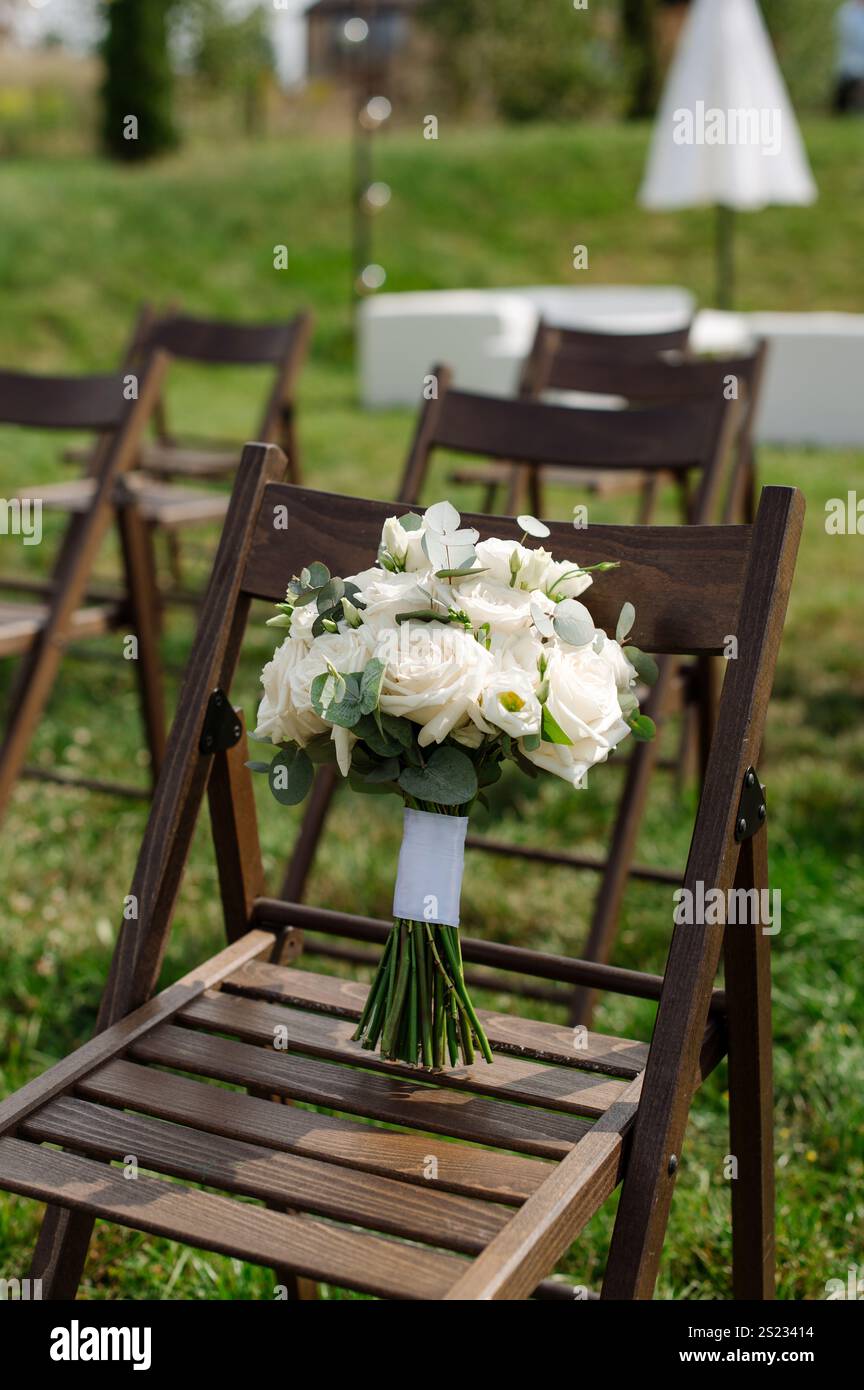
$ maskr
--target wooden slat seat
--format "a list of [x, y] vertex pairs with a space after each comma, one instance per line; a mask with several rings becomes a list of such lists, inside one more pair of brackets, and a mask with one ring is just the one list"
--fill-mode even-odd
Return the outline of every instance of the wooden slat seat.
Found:
[[[145, 521], [166, 529], [178, 528], [189, 524], [223, 520], [228, 506], [228, 495], [215, 492], [156, 482], [139, 474], [132, 474], [124, 478], [119, 495], [122, 499], [123, 489], [134, 491], [140, 514]], [[64, 482], [37, 486], [27, 490], [27, 496], [41, 499], [43, 506], [49, 510], [84, 513], [92, 503], [94, 484], [92, 478], [81, 478]]]
[[152, 441], [143, 446], [139, 455], [139, 464], [143, 470], [154, 475], [172, 477], [182, 473], [185, 477], [211, 480], [231, 477], [236, 471], [242, 450], [242, 443], [228, 444], [222, 446], [204, 445], [199, 446]]
[[[454, 1255], [478, 1256], [505, 1232], [518, 1209], [535, 1196], [605, 1117], [624, 1112], [615, 1141], [602, 1140], [603, 1157], [580, 1204], [582, 1225], [619, 1180], [624, 1132], [634, 1118], [633, 1082], [616, 1073], [646, 1066], [647, 1047], [593, 1034], [588, 1043], [597, 1072], [581, 1072], [574, 1062], [571, 1030], [542, 1022], [485, 1015], [495, 1053], [495, 1064], [431, 1073], [387, 1063], [349, 1041], [366, 987], [263, 960], [264, 933], [253, 932], [217, 957], [198, 976], [165, 992], [113, 1030], [59, 1065], [58, 1085], [42, 1077], [43, 1104], [25, 1104], [13, 1137], [0, 1138], [0, 1179], [9, 1189], [152, 1233], [177, 1235], [191, 1244], [387, 1298], [444, 1298], [469, 1267]], [[131, 1183], [115, 1166], [132, 1153], [142, 1173]]]
[[[50, 618], [51, 610], [48, 604], [30, 603], [0, 600], [0, 657], [16, 655], [29, 650], [44, 629]], [[86, 637], [98, 636], [115, 629], [127, 613], [127, 604], [119, 602], [96, 604], [80, 608], [71, 615], [67, 635], [68, 641]]]

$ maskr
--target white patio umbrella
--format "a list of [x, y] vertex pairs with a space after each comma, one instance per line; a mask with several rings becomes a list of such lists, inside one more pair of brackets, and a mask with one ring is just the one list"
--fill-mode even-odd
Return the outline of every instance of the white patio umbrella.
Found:
[[732, 232], [735, 211], [755, 211], [772, 204], [810, 204], [818, 195], [788, 93], [757, 0], [694, 0], [667, 78], [638, 201], [648, 209], [663, 210], [714, 204], [717, 208], [717, 290], [719, 307], [729, 307], [732, 296], [733, 266]]

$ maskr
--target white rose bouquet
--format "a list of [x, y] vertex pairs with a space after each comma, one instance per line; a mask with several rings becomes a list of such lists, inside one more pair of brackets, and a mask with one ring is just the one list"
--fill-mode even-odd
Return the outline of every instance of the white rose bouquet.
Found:
[[545, 540], [550, 530], [532, 517], [520, 517], [523, 541], [479, 540], [448, 502], [387, 520], [375, 566], [342, 580], [316, 562], [292, 580], [272, 624], [289, 632], [264, 670], [255, 737], [279, 745], [272, 763], [250, 762], [253, 771], [266, 773], [277, 801], [298, 804], [312, 785], [314, 764], [333, 760], [357, 792], [399, 794], [406, 805], [394, 903], [394, 923], [355, 1036], [387, 1058], [434, 1068], [473, 1062], [477, 1048], [489, 1063], [493, 1057], [466, 988], [458, 932], [464, 845], [470, 809], [510, 759], [531, 777], [544, 770], [577, 787], [590, 767], [605, 760], [627, 733], [650, 739], [655, 727], [639, 710], [634, 690], [637, 674], [649, 682], [657, 676], [653, 658], [624, 643], [636, 613], [625, 603], [614, 640], [598, 629], [578, 596], [592, 584], [592, 572], [525, 544], [529, 536]]

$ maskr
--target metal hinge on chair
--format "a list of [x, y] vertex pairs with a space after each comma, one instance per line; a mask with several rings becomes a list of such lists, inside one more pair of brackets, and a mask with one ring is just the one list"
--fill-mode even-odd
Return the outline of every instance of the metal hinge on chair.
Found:
[[201, 735], [199, 742], [199, 751], [203, 754], [210, 754], [221, 751], [227, 751], [239, 742], [242, 734], [242, 725], [227, 696], [221, 689], [217, 688], [211, 694], [209, 698]]
[[736, 816], [734, 837], [736, 842], [741, 843], [753, 837], [766, 822], [767, 810], [765, 788], [760, 782], [755, 768], [751, 765], [745, 772]]

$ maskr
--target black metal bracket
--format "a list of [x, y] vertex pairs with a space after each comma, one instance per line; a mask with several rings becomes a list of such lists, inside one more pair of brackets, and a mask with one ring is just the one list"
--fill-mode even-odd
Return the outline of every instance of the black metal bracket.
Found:
[[209, 698], [201, 735], [199, 742], [199, 751], [205, 755], [228, 750], [239, 742], [242, 734], [242, 725], [227, 696], [221, 689], [217, 688], [211, 694]]
[[741, 843], [753, 837], [765, 823], [767, 816], [767, 809], [765, 789], [760, 782], [755, 768], [751, 765], [745, 772], [736, 817], [734, 838], [737, 843]]

